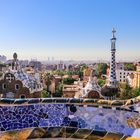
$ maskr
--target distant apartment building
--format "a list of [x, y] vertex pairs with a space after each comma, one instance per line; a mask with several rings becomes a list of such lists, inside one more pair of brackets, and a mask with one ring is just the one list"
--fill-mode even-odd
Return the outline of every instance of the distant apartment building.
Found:
[[120, 62], [119, 62], [117, 63], [116, 64], [116, 69], [119, 70], [124, 70], [124, 63]]
[[117, 80], [120, 82], [127, 82], [127, 79], [128, 75], [129, 75], [132, 74], [130, 75], [134, 74], [135, 71], [128, 71], [121, 69], [123, 70], [118, 69], [116, 70]]
[[56, 70], [57, 69], [57, 65], [55, 64], [47, 64], [46, 66], [46, 70]]
[[[127, 81], [131, 82], [128, 77], [130, 75], [134, 74], [135, 71], [125, 70], [124, 69], [124, 63], [116, 63], [116, 77], [118, 82], [129, 82]], [[110, 70], [110, 68], [108, 68], [107, 71], [107, 76], [109, 76]]]
[[[140, 86], [140, 61], [138, 61], [133, 64], [137, 65], [136, 67], [136, 71], [126, 70], [124, 70], [124, 64], [122, 63], [117, 63], [116, 66], [117, 64], [116, 68], [116, 72], [117, 80], [120, 82], [127, 82], [129, 86], [136, 88], [139, 88]], [[107, 71], [107, 76], [110, 70], [109, 68]]]
[[139, 66], [140, 66], [140, 60], [138, 60], [134, 62], [134, 65]]
[[7, 59], [7, 57], [3, 55], [0, 55], [0, 62], [5, 63]]
[[29, 62], [29, 66], [33, 67], [36, 71], [37, 70], [41, 71], [42, 69], [42, 63], [40, 61], [32, 60]]
[[64, 84], [66, 85], [63, 85], [63, 91], [62, 89], [63, 95], [63, 97], [68, 98], [74, 98], [75, 94], [78, 92], [79, 92], [80, 89], [78, 84], [76, 85], [77, 84], [68, 85]]
[[29, 61], [27, 60], [20, 60], [19, 63], [20, 67], [23, 68], [27, 67], [29, 65]]
[[63, 62], [61, 60], [60, 63], [57, 64], [57, 70], [61, 70], [65, 69], [65, 66]]
[[132, 82], [132, 87], [136, 88], [140, 88], [140, 65], [136, 67], [136, 70], [133, 75]]

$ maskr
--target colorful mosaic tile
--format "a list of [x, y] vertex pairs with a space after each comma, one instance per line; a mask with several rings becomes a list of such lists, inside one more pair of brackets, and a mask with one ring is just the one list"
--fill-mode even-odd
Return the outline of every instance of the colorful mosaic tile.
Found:
[[[127, 109], [121, 108], [112, 108], [103, 106], [91, 105], [86, 105], [74, 103], [58, 103], [59, 100], [53, 99], [51, 99], [51, 101], [56, 103], [39, 103], [38, 100], [42, 102], [45, 99], [39, 99], [37, 100], [30, 100], [30, 104], [20, 105], [1, 105], [0, 108], [0, 131], [2, 132], [11, 130], [27, 128], [46, 127], [50, 129], [51, 129], [51, 127], [55, 128], [60, 127], [67, 127], [67, 131], [72, 131], [70, 132], [77, 131], [77, 129], [81, 129], [76, 132], [75, 137], [77, 137], [82, 130], [87, 129], [87, 134], [89, 133], [88, 130], [100, 131], [103, 132], [118, 133], [124, 135], [132, 135], [138, 130], [139, 126], [139, 120], [140, 116], [138, 112]], [[33, 103], [35, 102], [34, 101], [38, 103], [34, 104]]]

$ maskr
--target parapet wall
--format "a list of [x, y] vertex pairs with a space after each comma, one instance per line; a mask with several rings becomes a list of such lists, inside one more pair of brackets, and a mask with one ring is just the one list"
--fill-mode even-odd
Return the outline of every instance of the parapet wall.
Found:
[[134, 134], [139, 132], [140, 124], [140, 116], [139, 112], [134, 110], [135, 109], [126, 108], [111, 106], [100, 105], [93, 103], [95, 101], [90, 100], [86, 102], [82, 99], [45, 99], [41, 98], [43, 99], [27, 99], [23, 100], [19, 99], [13, 100], [5, 99], [1, 99], [0, 112], [0, 130], [1, 132], [18, 129], [28, 128], [41, 127], [71, 127], [76, 128], [89, 129], [117, 133], [121, 133], [122, 135], [126, 135], [133, 136]]

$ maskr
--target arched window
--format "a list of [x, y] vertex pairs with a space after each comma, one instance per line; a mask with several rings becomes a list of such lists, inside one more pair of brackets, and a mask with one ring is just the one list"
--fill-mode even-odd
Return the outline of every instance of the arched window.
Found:
[[19, 90], [20, 87], [19, 84], [15, 84], [15, 90]]
[[7, 87], [5, 83], [3, 84], [2, 85], [3, 90], [4, 89], [8, 88]]
[[23, 99], [27, 97], [25, 95], [21, 95], [20, 98]]

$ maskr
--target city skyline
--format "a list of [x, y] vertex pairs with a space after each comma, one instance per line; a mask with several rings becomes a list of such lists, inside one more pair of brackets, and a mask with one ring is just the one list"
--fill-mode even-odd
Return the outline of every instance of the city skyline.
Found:
[[140, 35], [140, 31], [139, 26], [140, 22], [139, 15], [140, 13], [139, 8], [140, 0], [126, 0], [122, 1], [120, 0], [116, 1], [110, 0], [87, 0], [89, 1], [82, 0], [72, 1], [58, 0], [44, 0], [40, 1], [36, 0], [19, 0], [2, 0], [0, 3], [0, 46], [1, 55], [6, 55], [8, 59], [12, 58], [13, 53], [17, 52], [19, 59], [27, 59], [36, 58], [39, 60], [47, 60], [49, 56], [50, 58], [53, 57], [56, 59], [91, 60], [110, 60], [110, 47], [111, 45], [110, 40], [112, 36], [111, 30], [114, 26], [116, 30], [117, 45], [116, 46], [116, 56], [117, 60], [135, 60], [139, 59], [140, 45], [140, 40], [139, 42]]

